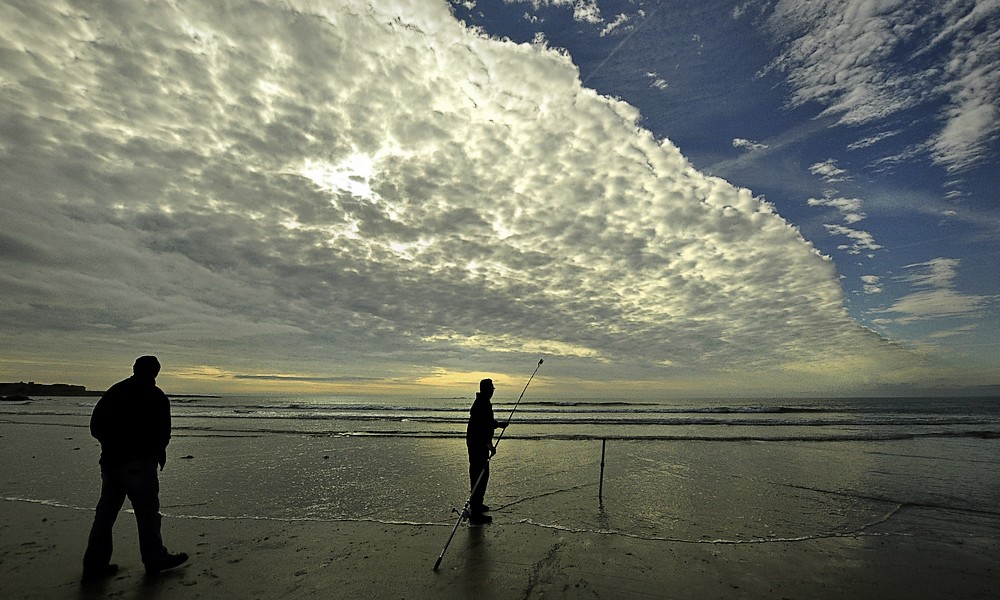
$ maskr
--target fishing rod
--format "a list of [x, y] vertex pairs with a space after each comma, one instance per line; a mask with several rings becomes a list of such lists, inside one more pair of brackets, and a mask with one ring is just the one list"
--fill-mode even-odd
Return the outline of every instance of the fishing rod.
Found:
[[[509, 425], [513, 415], [538, 369], [543, 364], [543, 359], [539, 359], [535, 369], [524, 387], [511, 412], [506, 423]], [[494, 454], [506, 430], [506, 426], [500, 430], [501, 432], [494, 444]]]
[[491, 454], [487, 459], [486, 464], [473, 486], [469, 496], [446, 542], [433, 567], [433, 570], [437, 570], [440, 565], [447, 550], [458, 528], [465, 519], [471, 514], [470, 509], [472, 498], [479, 487], [488, 468], [490, 460], [495, 453], [500, 441], [502, 438], [511, 419], [533, 378], [542, 364], [544, 359], [539, 359], [538, 363], [523, 389], [512, 410], [505, 425], [493, 446], [493, 450]]

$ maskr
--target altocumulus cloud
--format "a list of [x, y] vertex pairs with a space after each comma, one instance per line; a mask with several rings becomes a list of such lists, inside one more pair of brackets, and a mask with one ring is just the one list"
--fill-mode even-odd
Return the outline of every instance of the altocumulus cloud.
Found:
[[195, 371], [203, 364], [236, 374], [307, 373], [328, 381], [370, 377], [373, 370], [397, 378], [424, 370], [524, 364], [525, 353], [562, 356], [552, 373], [568, 378], [705, 376], [721, 381], [720, 373], [824, 373], [830, 386], [875, 380], [895, 351], [847, 316], [834, 266], [763, 200], [693, 169], [674, 145], [640, 128], [635, 108], [585, 89], [568, 57], [550, 48], [485, 38], [455, 21], [444, 2], [349, 2], [5, 3], [1, 10], [0, 143], [4, 232], [0, 242], [3, 342], [20, 360], [103, 360], [128, 348], [157, 350]]

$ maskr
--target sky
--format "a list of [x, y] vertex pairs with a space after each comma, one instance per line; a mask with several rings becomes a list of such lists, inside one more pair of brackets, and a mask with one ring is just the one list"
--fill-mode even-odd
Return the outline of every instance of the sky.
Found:
[[305, 0], [187, 2], [2, 0], [0, 6], [0, 380], [75, 383], [101, 390], [128, 375], [135, 356], [155, 353], [163, 365], [160, 386], [173, 393], [324, 393], [470, 396], [481, 377], [494, 377], [499, 397], [516, 396], [541, 357], [546, 361], [531, 385], [537, 396], [599, 398], [938, 395], [1000, 393], [1000, 207], [1000, 1], [885, 1]]

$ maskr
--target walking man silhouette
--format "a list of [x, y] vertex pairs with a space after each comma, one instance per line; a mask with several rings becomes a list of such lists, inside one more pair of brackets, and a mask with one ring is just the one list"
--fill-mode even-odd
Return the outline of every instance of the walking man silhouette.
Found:
[[110, 562], [113, 549], [112, 529], [126, 497], [130, 500], [137, 524], [141, 557], [149, 576], [184, 563], [189, 558], [186, 553], [170, 554], [162, 543], [160, 528], [158, 465], [161, 471], [166, 463], [166, 451], [171, 431], [169, 398], [154, 384], [161, 367], [155, 356], [142, 356], [135, 361], [132, 376], [113, 385], [100, 399], [93, 412], [90, 424], [91, 433], [101, 444], [102, 451], [100, 460], [102, 485], [84, 559], [82, 583], [88, 583], [113, 575], [119, 567]]

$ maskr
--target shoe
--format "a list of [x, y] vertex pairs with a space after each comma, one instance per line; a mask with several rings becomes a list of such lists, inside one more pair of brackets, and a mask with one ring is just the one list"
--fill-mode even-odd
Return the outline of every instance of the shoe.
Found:
[[472, 513], [469, 517], [470, 524], [476, 525], [480, 525], [492, 523], [493, 520], [491, 516], [480, 513]]
[[479, 507], [479, 512], [486, 513], [484, 512], [488, 512], [491, 510], [489, 506], [484, 504]]
[[95, 582], [113, 575], [118, 571], [118, 564], [106, 564], [101, 567], [85, 568], [80, 582], [84, 584]]
[[171, 554], [167, 553], [162, 559], [154, 563], [146, 564], [146, 575], [155, 575], [162, 571], [176, 567], [187, 561], [189, 557], [186, 553]]

